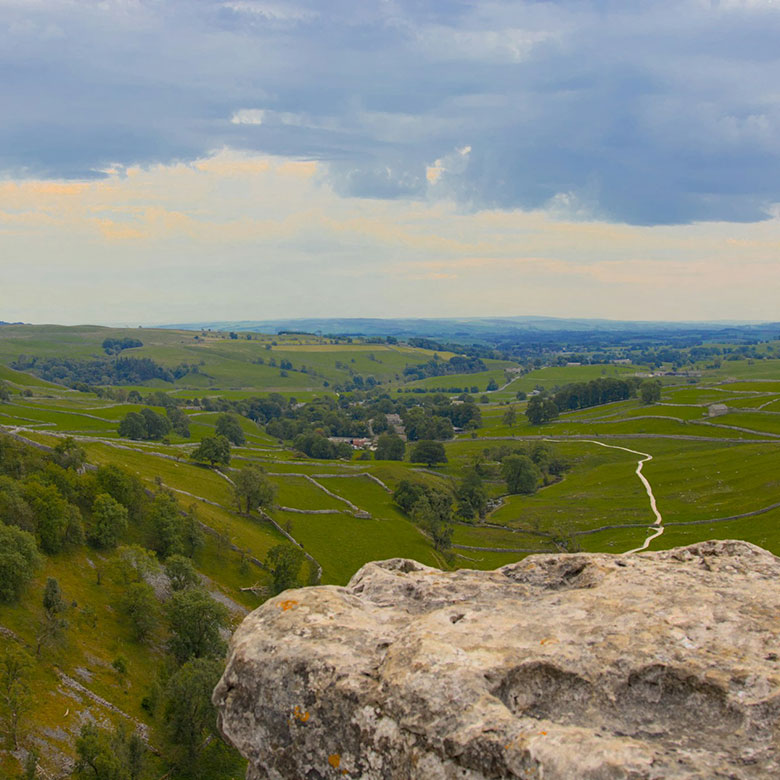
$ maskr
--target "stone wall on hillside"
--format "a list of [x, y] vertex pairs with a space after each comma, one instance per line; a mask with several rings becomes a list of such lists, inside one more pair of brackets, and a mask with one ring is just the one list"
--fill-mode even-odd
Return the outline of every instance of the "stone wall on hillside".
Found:
[[741, 541], [712, 541], [667, 551], [628, 556], [600, 554], [536, 555], [492, 572], [462, 570], [448, 574], [402, 558], [365, 565], [345, 587], [325, 586], [286, 591], [248, 616], [233, 637], [228, 666], [214, 696], [223, 733], [250, 761], [248, 778], [365, 778], [370, 779], [529, 778], [542, 779], [780, 778], [780, 559], [755, 546]]

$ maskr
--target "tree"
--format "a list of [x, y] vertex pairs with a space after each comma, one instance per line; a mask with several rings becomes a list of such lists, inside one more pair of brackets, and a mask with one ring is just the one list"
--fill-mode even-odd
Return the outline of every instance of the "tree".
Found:
[[131, 582], [123, 591], [118, 604], [120, 611], [128, 617], [133, 637], [136, 641], [143, 642], [148, 638], [157, 625], [158, 603], [153, 588], [145, 582]]
[[18, 481], [0, 475], [0, 524], [12, 525], [29, 532], [35, 532], [35, 522], [32, 510], [24, 499]]
[[65, 611], [67, 607], [58, 582], [55, 578], [49, 577], [46, 583], [43, 596], [43, 604], [45, 612], [50, 615], [56, 615]]
[[17, 749], [23, 721], [25, 716], [32, 706], [32, 697], [28, 682], [33, 664], [33, 660], [25, 650], [11, 641], [5, 647], [0, 655], [0, 722], [3, 726], [2, 731], [9, 737], [13, 750]]
[[205, 542], [204, 535], [201, 525], [197, 518], [197, 507], [193, 502], [188, 509], [182, 520], [182, 541], [185, 553], [188, 557], [193, 558], [196, 552], [203, 547]]
[[166, 605], [166, 619], [172, 635], [169, 642], [169, 649], [180, 664], [192, 659], [219, 656], [224, 652], [225, 644], [220, 635], [220, 630], [226, 627], [229, 621], [229, 614], [226, 607], [212, 598], [206, 591], [200, 588], [192, 588], [175, 592]]
[[374, 456], [376, 460], [386, 460], [403, 461], [405, 453], [405, 442], [400, 436], [390, 433], [384, 433], [379, 436]]
[[658, 379], [647, 379], [642, 382], [639, 387], [640, 396], [642, 403], [648, 405], [660, 402], [662, 385]]
[[127, 509], [130, 516], [136, 519], [140, 516], [145, 500], [145, 494], [143, 485], [137, 476], [113, 464], [100, 465], [96, 473], [97, 480], [100, 490], [110, 495]]
[[190, 438], [189, 421], [188, 415], [177, 406], [166, 406], [166, 414], [171, 424], [173, 431], [184, 438]]
[[517, 454], [504, 458], [501, 469], [502, 475], [506, 482], [508, 491], [513, 494], [530, 494], [535, 492], [541, 478], [541, 472], [534, 462], [527, 455]]
[[34, 537], [30, 533], [11, 526], [0, 525], [0, 603], [10, 603], [18, 600], [26, 586], [34, 575], [36, 569], [40, 563], [40, 556], [37, 550]]
[[78, 471], [82, 467], [86, 460], [86, 453], [84, 449], [78, 445], [72, 437], [66, 437], [65, 439], [57, 443], [54, 448], [54, 459], [57, 464], [64, 468]]
[[503, 416], [503, 424], [509, 428], [513, 428], [515, 424], [516, 420], [516, 411], [514, 406], [510, 405], [507, 409]]
[[112, 566], [113, 579], [121, 585], [126, 585], [133, 582], [144, 582], [145, 578], [159, 570], [159, 565], [153, 553], [149, 550], [139, 545], [119, 546], [116, 558]]
[[53, 578], [47, 578], [42, 601], [44, 609], [44, 615], [41, 621], [37, 635], [36, 656], [39, 656], [43, 646], [53, 644], [59, 641], [68, 625], [67, 621], [60, 616], [68, 608], [62, 596], [61, 590], [57, 580]]
[[247, 515], [254, 509], [270, 509], [273, 505], [275, 494], [275, 487], [265, 474], [262, 468], [255, 466], [250, 466], [236, 472], [233, 478], [234, 484], [234, 496], [240, 510], [244, 505]]
[[92, 523], [87, 535], [88, 540], [93, 546], [104, 549], [114, 548], [118, 544], [120, 537], [127, 527], [128, 521], [128, 511], [119, 502], [106, 493], [101, 493], [96, 497], [92, 510]]
[[218, 416], [216, 424], [216, 431], [217, 435], [226, 437], [233, 445], [242, 446], [245, 444], [245, 436], [238, 416], [230, 413], [223, 413]]
[[78, 511], [75, 507], [71, 508], [54, 485], [44, 485], [37, 481], [33, 480], [24, 485], [24, 497], [33, 512], [37, 534], [41, 548], [44, 552], [52, 554], [60, 551], [66, 542], [69, 523], [76, 520], [72, 510]]
[[118, 428], [118, 433], [120, 437], [136, 440], [141, 440], [149, 438], [144, 417], [139, 412], [129, 412], [120, 422]]
[[8, 403], [11, 399], [11, 394], [8, 385], [4, 382], [0, 382], [0, 402]]
[[160, 439], [169, 434], [172, 429], [171, 423], [167, 417], [159, 414], [153, 410], [148, 408], [143, 408], [140, 413], [144, 419], [146, 427], [146, 438], [153, 440]]
[[77, 778], [95, 780], [139, 780], [143, 771], [145, 760], [146, 748], [140, 736], [135, 731], [129, 735], [122, 726], [118, 726], [111, 732], [92, 723], [88, 723], [81, 727], [79, 736], [76, 741], [76, 750], [78, 757], [75, 769]]
[[414, 505], [418, 499], [426, 494], [427, 490], [425, 485], [405, 479], [401, 480], [393, 494], [393, 500], [408, 514], [410, 514]]
[[185, 552], [185, 520], [173, 495], [167, 491], [162, 491], [156, 495], [147, 514], [147, 520], [151, 534], [149, 546], [153, 549], [164, 559], [173, 554], [180, 554]]
[[290, 588], [299, 587], [298, 575], [305, 556], [302, 550], [289, 544], [280, 544], [271, 548], [266, 555], [266, 563], [273, 577], [272, 590], [275, 595]]
[[222, 662], [213, 658], [198, 658], [187, 662], [170, 677], [164, 692], [164, 717], [171, 758], [181, 774], [185, 777], [214, 779], [232, 775], [236, 768], [236, 754], [228, 749], [217, 733], [217, 716], [211, 698], [222, 671]]
[[466, 473], [456, 492], [458, 514], [465, 519], [470, 520], [476, 517], [484, 517], [487, 506], [487, 493], [482, 479], [475, 468], [471, 468]]
[[204, 437], [201, 441], [199, 446], [191, 453], [190, 457], [195, 460], [202, 462], [208, 462], [212, 467], [217, 464], [224, 465], [228, 465], [230, 461], [230, 443], [226, 437], [222, 436], [215, 436], [213, 437]]
[[451, 541], [454, 530], [452, 522], [452, 501], [449, 494], [438, 491], [430, 491], [416, 502], [412, 509], [412, 517], [416, 523], [422, 527], [431, 537], [434, 547], [438, 552], [447, 553], [451, 546]]
[[164, 570], [170, 584], [171, 589], [175, 592], [182, 591], [200, 584], [200, 579], [196, 570], [191, 561], [187, 558], [181, 555], [176, 554], [170, 556], [166, 561]]
[[488, 383], [486, 387], [486, 391], [491, 392], [489, 391], [494, 391], [498, 390], [498, 385], [495, 379], [491, 378]]
[[441, 443], [432, 441], [420, 441], [414, 447], [411, 452], [410, 461], [413, 463], [425, 463], [432, 468], [435, 464], [448, 462], [444, 447]]
[[558, 408], [552, 399], [547, 398], [537, 395], [531, 398], [528, 402], [525, 414], [529, 421], [533, 425], [539, 425], [554, 419], [558, 416], [559, 412]]

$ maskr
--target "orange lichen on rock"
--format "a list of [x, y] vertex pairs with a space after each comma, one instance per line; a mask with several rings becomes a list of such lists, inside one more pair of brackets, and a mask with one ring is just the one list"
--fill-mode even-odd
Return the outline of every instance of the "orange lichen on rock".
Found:
[[281, 602], [280, 601], [279, 606], [283, 611], [287, 611], [291, 609], [296, 606], [299, 602], [295, 600], [285, 600]]
[[339, 754], [332, 754], [328, 756], [328, 762], [333, 768], [337, 769], [339, 768], [341, 759]]
[[293, 711], [293, 715], [299, 722], [306, 723], [310, 717], [310, 713], [301, 709], [297, 704]]

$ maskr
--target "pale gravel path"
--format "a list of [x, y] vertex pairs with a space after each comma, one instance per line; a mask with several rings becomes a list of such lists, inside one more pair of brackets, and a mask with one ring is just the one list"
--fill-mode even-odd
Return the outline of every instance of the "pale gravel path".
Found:
[[[639, 552], [648, 549], [650, 543], [655, 539], [664, 533], [663, 519], [658, 509], [655, 497], [650, 483], [642, 472], [643, 465], [653, 459], [653, 455], [621, 446], [607, 444], [602, 441], [582, 439], [581, 441], [598, 445], [603, 447], [625, 451], [637, 455], [641, 456], [637, 463], [636, 474], [644, 486], [650, 502], [651, 509], [656, 519], [652, 525], [653, 533], [648, 535], [641, 546], [627, 551], [623, 554], [629, 554]], [[545, 439], [554, 443], [555, 439]]]

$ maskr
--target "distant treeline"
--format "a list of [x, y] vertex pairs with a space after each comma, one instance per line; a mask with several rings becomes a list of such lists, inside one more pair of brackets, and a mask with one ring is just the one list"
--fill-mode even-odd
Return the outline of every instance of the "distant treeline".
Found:
[[487, 367], [481, 358], [475, 357], [467, 357], [456, 355], [446, 361], [436, 358], [425, 363], [407, 366], [404, 370], [404, 375], [407, 380], [414, 380], [446, 375], [475, 373], [486, 371]]
[[639, 378], [633, 377], [622, 379], [608, 377], [606, 378], [599, 378], [586, 382], [580, 382], [567, 385], [554, 394], [553, 400], [559, 411], [580, 409], [627, 399], [634, 396], [641, 381]]
[[142, 347], [143, 343], [139, 339], [127, 338], [117, 339], [111, 338], [107, 338], [103, 341], [102, 346], [106, 354], [117, 354], [126, 349]]
[[142, 384], [150, 380], [157, 379], [171, 383], [191, 372], [197, 372], [197, 366], [181, 364], [171, 371], [148, 357], [139, 358], [135, 357], [85, 360], [56, 357], [43, 358], [34, 356], [21, 355], [11, 365], [17, 370], [30, 372], [48, 381], [71, 386], [79, 384], [92, 385], [127, 385]]

